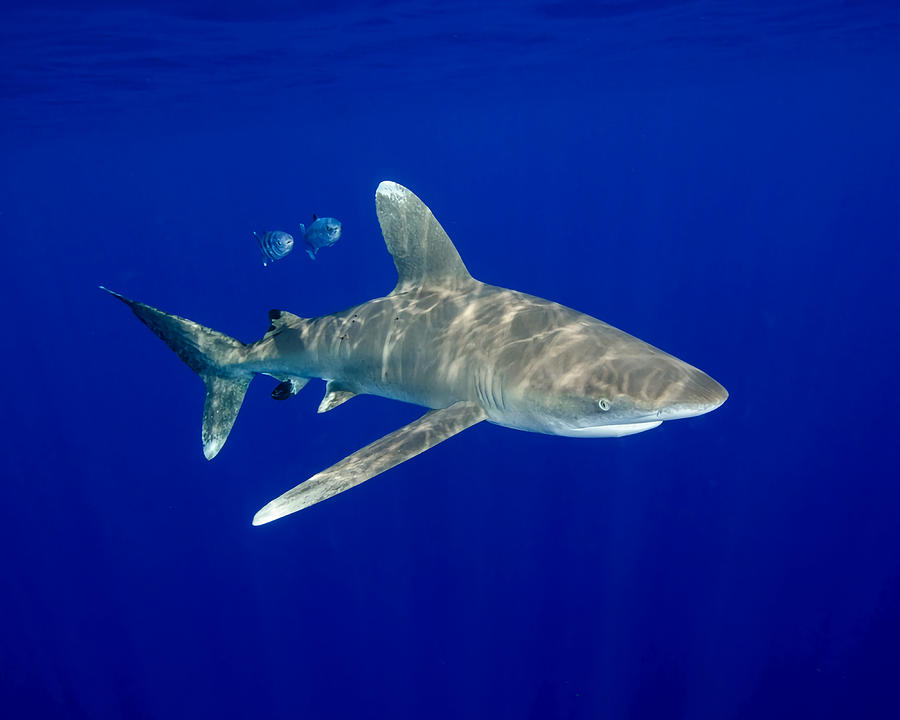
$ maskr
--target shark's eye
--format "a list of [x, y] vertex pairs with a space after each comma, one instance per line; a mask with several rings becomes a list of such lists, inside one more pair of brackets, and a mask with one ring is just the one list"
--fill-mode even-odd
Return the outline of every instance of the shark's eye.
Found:
[[610, 410], [610, 404], [609, 400], [605, 398], [601, 398], [598, 402], [599, 408], [604, 412]]

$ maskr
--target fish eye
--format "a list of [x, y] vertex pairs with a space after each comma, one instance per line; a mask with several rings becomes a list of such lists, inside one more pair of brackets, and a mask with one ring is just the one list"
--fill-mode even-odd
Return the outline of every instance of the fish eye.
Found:
[[609, 400], [605, 398], [601, 398], [598, 402], [599, 408], [604, 412], [610, 410], [610, 404]]

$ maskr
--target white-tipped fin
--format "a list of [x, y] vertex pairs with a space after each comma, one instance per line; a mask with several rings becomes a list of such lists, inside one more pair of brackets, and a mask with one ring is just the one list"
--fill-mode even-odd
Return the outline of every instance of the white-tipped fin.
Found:
[[160, 338], [192, 369], [202, 378], [206, 386], [206, 397], [203, 414], [202, 437], [204, 455], [208, 459], [215, 457], [223, 446], [235, 422], [253, 373], [242, 369], [247, 347], [238, 340], [189, 320], [165, 312], [140, 302], [132, 300], [101, 286], [101, 288], [126, 304], [143, 323]]
[[468, 402], [458, 402], [446, 408], [430, 411], [417, 420], [350, 455], [328, 469], [315, 475], [266, 505], [254, 516], [253, 525], [262, 525], [317, 503], [353, 487], [413, 457], [486, 418], [484, 410], [478, 405]]
[[326, 392], [317, 410], [318, 413], [324, 413], [337, 407], [356, 395], [356, 393], [338, 382], [329, 380], [326, 385]]
[[398, 273], [398, 283], [393, 292], [397, 293], [413, 290], [419, 287], [440, 285], [455, 286], [473, 281], [452, 242], [427, 206], [408, 189], [394, 182], [385, 181], [380, 183], [376, 191], [376, 212], [387, 247], [394, 260]]
[[204, 379], [207, 391], [204, 407], [202, 427], [202, 439], [204, 455], [209, 460], [213, 459], [219, 452], [227, 440], [236, 419], [252, 377], [226, 378], [205, 374]]

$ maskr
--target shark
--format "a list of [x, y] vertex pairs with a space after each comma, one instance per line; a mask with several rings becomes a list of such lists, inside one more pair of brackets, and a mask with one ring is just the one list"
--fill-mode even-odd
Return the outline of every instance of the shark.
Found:
[[478, 281], [468, 271], [454, 245], [429, 208], [412, 191], [392, 181], [380, 182], [374, 198], [383, 238], [397, 268], [398, 282], [389, 294], [333, 314], [308, 319], [282, 310], [269, 310], [269, 328], [259, 341], [248, 343], [100, 287], [122, 301], [204, 381], [206, 390], [201, 436], [205, 458], [212, 459], [220, 452], [232, 429], [251, 380], [259, 374], [279, 380], [271, 396], [282, 401], [296, 395], [313, 377], [326, 380], [325, 393], [317, 412], [328, 412], [358, 395], [369, 394], [426, 407], [422, 417], [360, 449], [272, 500], [254, 515], [253, 525], [262, 525], [326, 500], [390, 469], [483, 421], [522, 431], [587, 438], [621, 437], [653, 429], [667, 421], [698, 416], [718, 408], [729, 396], [724, 387], [701, 370], [594, 317], [538, 297]]

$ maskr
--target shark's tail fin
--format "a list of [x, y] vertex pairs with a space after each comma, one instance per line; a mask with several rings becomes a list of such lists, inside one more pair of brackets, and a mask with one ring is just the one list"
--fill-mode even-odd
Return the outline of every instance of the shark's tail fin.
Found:
[[235, 339], [186, 319], [166, 313], [150, 306], [130, 299], [101, 286], [106, 291], [128, 305], [137, 317], [159, 337], [190, 367], [202, 378], [206, 386], [206, 397], [203, 416], [202, 436], [204, 455], [210, 460], [218, 454], [228, 437], [241, 406], [253, 372], [243, 368], [248, 346]]

